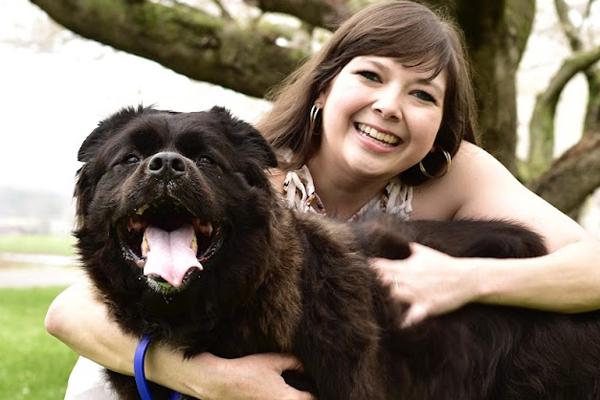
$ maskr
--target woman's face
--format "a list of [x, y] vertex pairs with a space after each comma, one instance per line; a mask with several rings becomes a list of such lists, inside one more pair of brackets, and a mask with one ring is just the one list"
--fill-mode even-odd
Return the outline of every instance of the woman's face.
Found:
[[324, 166], [339, 169], [360, 178], [376, 178], [389, 179], [419, 162], [431, 149], [442, 120], [444, 95], [446, 87], [446, 74], [444, 70], [432, 80], [427, 80], [430, 73], [413, 68], [406, 68], [393, 58], [373, 56], [361, 56], [353, 59], [343, 68], [324, 93], [317, 100], [323, 107], [322, 134], [321, 145], [316, 155]]

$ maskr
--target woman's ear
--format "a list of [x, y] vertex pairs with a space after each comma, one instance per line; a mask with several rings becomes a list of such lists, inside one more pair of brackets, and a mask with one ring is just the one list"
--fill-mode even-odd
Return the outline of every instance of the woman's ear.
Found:
[[320, 93], [319, 96], [315, 99], [314, 104], [315, 105], [320, 108], [323, 108], [326, 102], [328, 91], [328, 90], [325, 91]]

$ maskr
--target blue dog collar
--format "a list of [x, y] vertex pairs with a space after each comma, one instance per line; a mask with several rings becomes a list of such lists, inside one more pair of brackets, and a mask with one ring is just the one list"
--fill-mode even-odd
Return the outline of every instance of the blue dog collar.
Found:
[[[151, 400], [153, 399], [148, 382], [145, 377], [144, 360], [151, 341], [150, 336], [144, 335], [137, 346], [134, 357], [134, 376], [138, 392], [142, 400]], [[170, 400], [177, 400], [184, 397], [180, 393], [173, 391], [170, 396]]]

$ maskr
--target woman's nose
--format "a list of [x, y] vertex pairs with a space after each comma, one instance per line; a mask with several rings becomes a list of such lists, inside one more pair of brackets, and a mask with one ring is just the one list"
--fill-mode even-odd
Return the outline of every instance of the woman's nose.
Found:
[[375, 112], [385, 119], [392, 120], [400, 120], [402, 117], [402, 110], [400, 96], [398, 93], [389, 93], [390, 91], [381, 94], [373, 104], [372, 107]]

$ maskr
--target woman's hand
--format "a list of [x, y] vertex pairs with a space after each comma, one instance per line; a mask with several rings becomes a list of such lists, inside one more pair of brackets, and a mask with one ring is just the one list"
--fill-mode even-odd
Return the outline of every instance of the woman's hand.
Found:
[[[286, 384], [280, 373], [286, 370], [301, 370], [301, 363], [294, 356], [272, 353], [266, 354], [257, 354], [235, 359], [224, 359], [204, 353], [189, 360], [191, 364], [187, 371], [193, 370], [193, 364], [197, 362], [198, 370], [206, 369], [206, 361], [210, 362], [215, 367], [210, 370], [210, 383], [205, 383], [203, 388], [197, 392], [205, 400], [316, 400], [310, 393], [299, 391]], [[213, 359], [207, 360], [207, 356]]]
[[383, 281], [391, 286], [393, 296], [399, 300], [410, 303], [410, 307], [403, 322], [403, 327], [411, 326], [430, 316], [441, 314], [454, 310], [475, 299], [478, 293], [478, 283], [475, 269], [463, 259], [452, 257], [423, 245], [416, 243], [410, 243], [412, 254], [408, 259], [402, 260], [372, 259], [371, 263], [377, 270]]
[[[208, 400], [239, 399], [266, 399], [314, 400], [314, 397], [307, 393], [298, 391], [286, 384], [281, 376], [282, 370], [301, 369], [299, 361], [292, 356], [276, 354], [258, 354], [236, 359], [223, 359], [208, 353], [203, 353], [189, 359], [184, 359], [183, 354], [159, 343], [150, 347], [146, 360], [146, 372], [148, 379], [186, 394]], [[79, 353], [101, 364], [114, 371], [133, 376], [133, 356], [139, 339], [132, 335], [124, 333], [109, 315], [106, 305], [98, 301], [89, 282], [86, 280], [72, 286], [63, 292], [54, 300], [46, 318], [46, 329]], [[90, 379], [85, 376], [77, 376], [81, 379]]]

